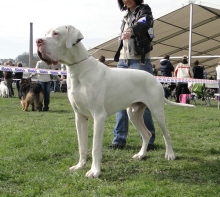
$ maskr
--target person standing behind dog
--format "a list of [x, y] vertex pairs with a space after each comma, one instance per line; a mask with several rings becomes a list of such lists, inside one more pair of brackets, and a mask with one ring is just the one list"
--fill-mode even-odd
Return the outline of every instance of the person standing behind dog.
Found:
[[[172, 77], [172, 72], [174, 71], [174, 67], [173, 66], [169, 60], [170, 56], [169, 55], [165, 55], [163, 59], [160, 60], [160, 65], [161, 75], [164, 76], [168, 77]], [[164, 94], [165, 98], [168, 98], [170, 94], [168, 89], [164, 87]], [[171, 90], [175, 89], [176, 85], [175, 84], [171, 84], [170, 86]]]
[[[51, 78], [50, 74], [43, 74], [37, 73], [38, 81], [41, 85], [43, 90], [44, 98], [44, 102], [43, 111], [47, 111], [49, 110], [50, 98], [50, 92]], [[38, 69], [52, 69], [52, 65], [47, 65], [44, 61], [40, 60], [41, 61], [38, 61], [35, 68]], [[30, 77], [34, 76], [36, 74], [31, 74]]]
[[[20, 86], [20, 79], [24, 78], [23, 77], [23, 72], [15, 72], [14, 77], [14, 79], [18, 79], [16, 81], [16, 87], [19, 94]], [[18, 67], [22, 67], [22, 63], [20, 62], [18, 62], [17, 65]]]
[[[174, 72], [174, 76], [178, 78], [193, 78], [192, 71], [191, 67], [188, 64], [187, 56], [185, 54], [182, 58], [181, 62], [177, 65]], [[176, 90], [176, 102], [178, 103], [180, 102], [179, 99], [180, 94], [190, 94], [190, 92], [188, 88], [188, 83], [186, 83], [178, 82], [178, 84]]]
[[[152, 65], [150, 59], [151, 44], [152, 38], [149, 34], [149, 30], [150, 28], [152, 37], [153, 29], [153, 18], [152, 14], [151, 9], [148, 5], [144, 5], [142, 0], [118, 0], [118, 4], [121, 11], [127, 10], [126, 14], [122, 22], [121, 31], [121, 39], [119, 43], [119, 46], [114, 58], [114, 61], [118, 62], [117, 68], [132, 69], [137, 69], [145, 71], [153, 74]], [[113, 148], [124, 148], [126, 144], [126, 140], [128, 133], [128, 116], [126, 110], [123, 110], [116, 113], [116, 124], [114, 128], [114, 138], [110, 147]], [[154, 149], [155, 131], [154, 124], [152, 118], [151, 113], [148, 108], [146, 108], [143, 116], [145, 125], [151, 133], [152, 135], [148, 145], [148, 150]]]

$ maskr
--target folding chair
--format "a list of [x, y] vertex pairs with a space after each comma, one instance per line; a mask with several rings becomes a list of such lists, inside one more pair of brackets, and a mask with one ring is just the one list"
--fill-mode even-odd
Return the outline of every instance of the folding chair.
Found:
[[[193, 94], [194, 92], [197, 98], [202, 100], [201, 106], [204, 102], [207, 106], [210, 106], [211, 105], [210, 101], [210, 97], [207, 93], [206, 91], [205, 84], [200, 83], [196, 83], [192, 85], [192, 89], [191, 90]], [[195, 100], [194, 101], [195, 103]]]

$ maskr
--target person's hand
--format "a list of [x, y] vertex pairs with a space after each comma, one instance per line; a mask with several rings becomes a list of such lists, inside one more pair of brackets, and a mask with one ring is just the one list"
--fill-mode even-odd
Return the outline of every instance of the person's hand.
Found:
[[130, 39], [132, 34], [132, 30], [130, 28], [128, 29], [122, 33], [122, 35], [121, 39], [124, 40], [126, 39]]

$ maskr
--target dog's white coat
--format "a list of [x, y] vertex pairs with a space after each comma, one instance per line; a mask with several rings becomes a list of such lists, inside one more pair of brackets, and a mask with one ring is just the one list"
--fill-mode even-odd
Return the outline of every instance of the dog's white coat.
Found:
[[5, 81], [1, 81], [0, 86], [0, 97], [4, 97], [8, 98], [9, 96], [9, 90], [7, 86], [6, 87], [6, 82]]
[[154, 76], [144, 71], [129, 69], [110, 68], [90, 56], [81, 42], [76, 43], [83, 38], [79, 30], [71, 26], [59, 26], [51, 29], [44, 37], [37, 40], [38, 49], [46, 59], [59, 62], [67, 65], [67, 75], [68, 97], [75, 114], [75, 122], [78, 136], [79, 152], [80, 157], [77, 165], [71, 167], [70, 169], [76, 170], [82, 168], [86, 165], [86, 160], [88, 152], [88, 118], [94, 118], [94, 129], [92, 155], [92, 164], [91, 168], [86, 174], [87, 177], [97, 177], [101, 174], [100, 164], [102, 157], [102, 148], [105, 122], [107, 117], [112, 115], [119, 111], [127, 108], [128, 115], [130, 120], [143, 137], [142, 147], [138, 153], [132, 157], [136, 159], [141, 159], [146, 156], [146, 150], [151, 134], [145, 126], [143, 119], [143, 113], [146, 106], [148, 107], [158, 123], [163, 133], [166, 147], [165, 158], [169, 160], [175, 159], [174, 152], [171, 143], [170, 134], [165, 125], [164, 108], [164, 102], [172, 105], [193, 107], [193, 105], [178, 104], [170, 101], [164, 98], [164, 92], [160, 83], [156, 80]]

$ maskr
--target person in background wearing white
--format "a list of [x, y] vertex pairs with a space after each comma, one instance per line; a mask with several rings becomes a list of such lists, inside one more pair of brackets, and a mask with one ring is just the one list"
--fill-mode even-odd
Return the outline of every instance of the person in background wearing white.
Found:
[[[50, 90], [51, 82], [51, 78], [50, 74], [43, 74], [37, 73], [38, 81], [41, 85], [43, 90], [44, 98], [44, 105], [42, 110], [44, 111], [48, 111], [49, 110], [50, 98]], [[41, 61], [38, 61], [35, 68], [38, 69], [52, 69], [52, 65], [47, 65], [44, 61], [40, 60]], [[34, 76], [36, 74], [31, 74], [30, 77]]]
[[[177, 65], [174, 72], [174, 76], [178, 78], [193, 78], [192, 69], [188, 63], [187, 57], [185, 54], [182, 58], [181, 62]], [[188, 83], [178, 82], [178, 84], [176, 90], [176, 102], [178, 103], [180, 102], [179, 99], [180, 94], [190, 94], [190, 92], [188, 88]]]

